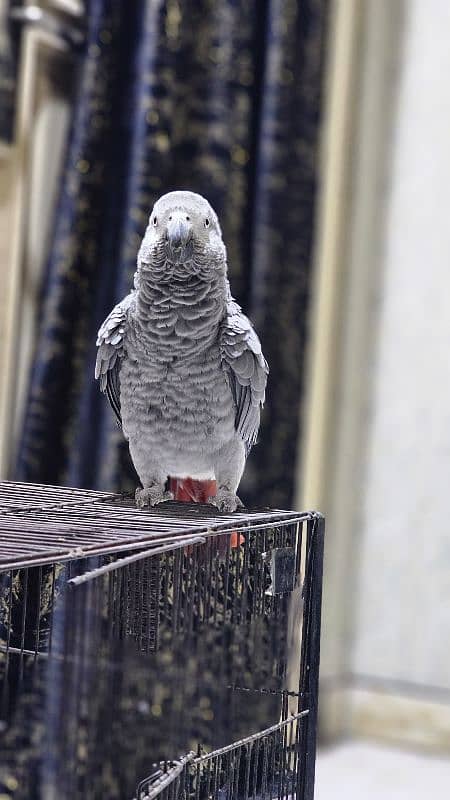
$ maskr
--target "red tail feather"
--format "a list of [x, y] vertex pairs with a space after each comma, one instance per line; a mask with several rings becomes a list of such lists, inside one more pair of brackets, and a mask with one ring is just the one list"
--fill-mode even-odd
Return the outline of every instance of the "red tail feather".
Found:
[[[217, 490], [217, 485], [215, 480], [197, 480], [190, 478], [175, 478], [169, 477], [169, 490], [173, 492], [175, 501], [183, 502], [207, 503], [208, 499], [216, 494]], [[243, 543], [244, 537], [235, 530], [230, 536], [230, 544], [231, 548], [237, 548]]]

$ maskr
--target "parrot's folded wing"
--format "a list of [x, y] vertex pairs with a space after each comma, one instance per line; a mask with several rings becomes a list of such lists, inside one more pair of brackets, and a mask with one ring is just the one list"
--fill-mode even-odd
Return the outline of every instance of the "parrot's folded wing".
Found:
[[127, 326], [127, 312], [133, 295], [129, 295], [113, 309], [102, 325], [99, 330], [96, 344], [98, 348], [95, 370], [95, 378], [99, 380], [101, 391], [106, 393], [120, 426], [121, 424], [120, 385], [119, 381], [120, 359], [124, 354], [124, 342]]
[[221, 348], [222, 362], [228, 377], [236, 408], [235, 427], [245, 444], [248, 452], [256, 441], [260, 422], [260, 411], [265, 399], [265, 391], [269, 369], [266, 361], [262, 353], [260, 342], [248, 318], [243, 314], [239, 305], [230, 298], [227, 304], [227, 314], [221, 334]]

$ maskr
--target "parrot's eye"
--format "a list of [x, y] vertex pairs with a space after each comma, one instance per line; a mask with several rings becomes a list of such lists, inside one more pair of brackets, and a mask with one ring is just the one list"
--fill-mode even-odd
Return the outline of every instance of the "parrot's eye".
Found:
[[158, 224], [158, 221], [156, 216], [154, 216], [152, 222], [152, 223], [155, 228]]
[[207, 228], [210, 226], [210, 222], [209, 218], [205, 218], [204, 224], [206, 229]]

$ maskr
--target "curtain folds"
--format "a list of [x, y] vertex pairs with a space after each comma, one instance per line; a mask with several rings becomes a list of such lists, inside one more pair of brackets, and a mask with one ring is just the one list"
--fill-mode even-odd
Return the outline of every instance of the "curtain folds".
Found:
[[317, 149], [320, 124], [327, 0], [147, 0], [90, 0], [87, 39], [80, 61], [79, 84], [53, 239], [44, 282], [35, 356], [15, 478], [107, 489], [131, 489], [137, 482], [122, 435], [115, 425], [112, 412], [93, 381], [96, 330], [111, 306], [130, 290], [139, 245], [152, 204], [161, 193], [177, 188], [189, 188], [205, 195], [219, 214], [227, 247], [232, 291], [257, 327], [271, 371], [259, 444], [253, 449], [242, 486], [242, 495], [250, 504], [290, 506], [292, 499], [301, 395], [304, 382], [304, 358], [317, 178]]

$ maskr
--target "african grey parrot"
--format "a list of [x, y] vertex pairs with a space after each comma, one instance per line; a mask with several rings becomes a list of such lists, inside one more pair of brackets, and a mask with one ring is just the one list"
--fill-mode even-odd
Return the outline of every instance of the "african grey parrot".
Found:
[[201, 195], [188, 191], [175, 191], [162, 196], [154, 206], [138, 255], [133, 291], [114, 308], [100, 328], [97, 341], [98, 350], [95, 374], [108, 398], [129, 443], [130, 454], [143, 486], [135, 492], [139, 508], [173, 499], [172, 493], [164, 490], [167, 477], [189, 477], [201, 480], [216, 478], [217, 494], [208, 501], [223, 511], [233, 511], [242, 504], [236, 494], [249, 450], [256, 440], [265, 393], [268, 369], [258, 338], [251, 324], [231, 295], [227, 274], [226, 252], [217, 216], [209, 204]]

